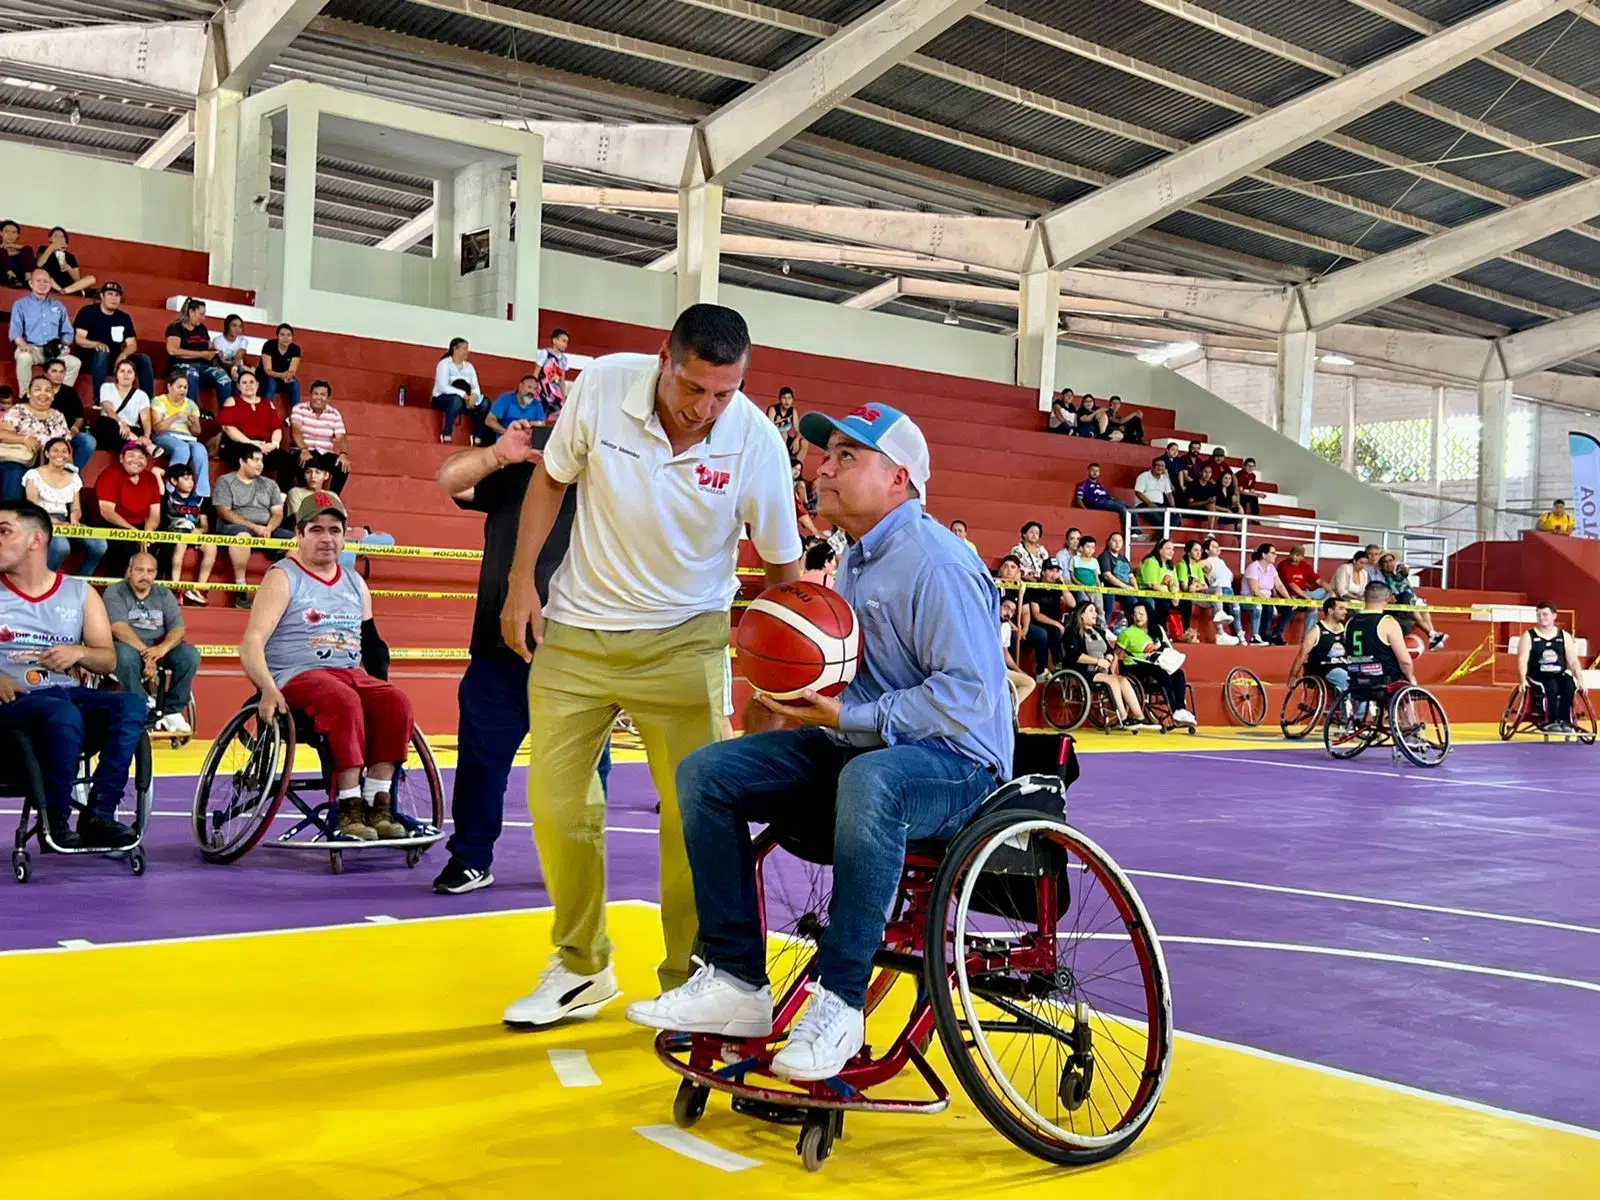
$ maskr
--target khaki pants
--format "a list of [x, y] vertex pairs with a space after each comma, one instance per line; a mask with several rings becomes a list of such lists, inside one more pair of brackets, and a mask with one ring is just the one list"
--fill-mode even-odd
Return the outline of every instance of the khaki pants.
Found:
[[[18, 382], [18, 402], [24, 400], [33, 377], [33, 368], [45, 362], [44, 348], [39, 346], [18, 347], [12, 344]], [[81, 360], [69, 352], [64, 352], [59, 357], [65, 368], [63, 383], [69, 387], [74, 385], [81, 370]], [[94, 401], [98, 405], [98, 396]]]
[[529, 675], [530, 740], [529, 803], [545, 883], [555, 909], [552, 937], [565, 967], [582, 975], [594, 974], [609, 964], [611, 945], [605, 931], [606, 875], [604, 800], [595, 771], [618, 709], [628, 711], [644, 744], [654, 784], [661, 798], [660, 867], [661, 914], [667, 955], [657, 971], [663, 990], [685, 982], [697, 934], [693, 882], [687, 861], [675, 783], [676, 767], [694, 750], [721, 739], [726, 705], [729, 616], [718, 611], [663, 630], [603, 632], [548, 621]]

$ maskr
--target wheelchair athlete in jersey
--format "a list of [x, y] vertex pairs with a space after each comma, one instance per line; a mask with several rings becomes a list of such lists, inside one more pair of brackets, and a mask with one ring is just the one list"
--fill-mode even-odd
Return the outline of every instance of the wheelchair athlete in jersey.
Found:
[[[328, 854], [331, 873], [342, 873], [345, 852], [403, 851], [407, 867], [415, 867], [429, 847], [443, 839], [445, 795], [435, 758], [421, 729], [413, 728], [407, 760], [396, 772], [390, 794], [393, 820], [404, 828], [406, 836], [366, 842], [340, 833], [332, 759], [327, 740], [301, 711], [264, 720], [259, 713], [257, 692], [224, 726], [209, 750], [197, 782], [192, 811], [193, 834], [202, 857], [210, 863], [233, 863], [259, 844], [270, 849]], [[375, 631], [363, 637], [363, 668], [376, 679], [387, 679], [390, 653]], [[264, 840], [286, 799], [300, 816], [273, 838]]]
[[1439, 701], [1425, 689], [1413, 683], [1386, 680], [1380, 663], [1349, 664], [1349, 688], [1329, 701], [1323, 726], [1325, 751], [1338, 760], [1354, 759], [1372, 745], [1387, 741], [1392, 745], [1392, 760], [1397, 764], [1402, 757], [1422, 768], [1439, 767], [1451, 748], [1451, 733], [1448, 719]]
[[[656, 1035], [657, 1056], [682, 1078], [672, 1114], [684, 1129], [701, 1119], [712, 1090], [731, 1094], [735, 1112], [799, 1128], [797, 1152], [808, 1170], [819, 1171], [842, 1133], [847, 1112], [938, 1113], [952, 1100], [929, 1054], [935, 1036], [964, 1090], [994, 1128], [1018, 1147], [1053, 1164], [1085, 1165], [1112, 1157], [1134, 1142], [1152, 1118], [1167, 1077], [1173, 1047], [1168, 973], [1155, 930], [1135, 889], [1110, 857], [1066, 820], [1066, 792], [1079, 773], [1071, 737], [1018, 734], [1015, 761], [1020, 776], [989, 795], [953, 841], [910, 843], [866, 1001], [868, 1043], [836, 1078], [801, 1084], [777, 1077], [769, 1068], [819, 976], [819, 943], [828, 919], [832, 888], [831, 831], [771, 825], [756, 840], [757, 892], [766, 934], [774, 1016], [772, 1036], [751, 1040], [669, 1032]], [[905, 1085], [890, 1083], [910, 1066], [927, 1094], [909, 1099]], [[874, 1053], [873, 1032], [889, 1044]]]
[[1541, 693], [1545, 685], [1542, 680], [1530, 679], [1529, 683], [1521, 683], [1513, 690], [1500, 721], [1499, 734], [1501, 740], [1508, 741], [1524, 731], [1541, 734], [1547, 743], [1552, 738], [1567, 740], [1575, 739], [1584, 745], [1594, 745], [1597, 739], [1597, 720], [1594, 705], [1587, 690], [1574, 687], [1571, 704], [1571, 731], [1547, 728], [1545, 699]]

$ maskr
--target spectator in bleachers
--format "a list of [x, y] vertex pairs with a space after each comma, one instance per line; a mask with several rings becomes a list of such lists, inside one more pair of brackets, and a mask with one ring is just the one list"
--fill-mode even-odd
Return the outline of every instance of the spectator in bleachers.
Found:
[[1163, 450], [1162, 457], [1169, 477], [1176, 482], [1185, 465], [1187, 457], [1177, 439], [1169, 439]]
[[1140, 590], [1162, 593], [1151, 601], [1153, 624], [1165, 630], [1180, 596], [1175, 565], [1177, 550], [1175, 543], [1169, 538], [1163, 537], [1156, 541], [1140, 564], [1137, 574]]
[[190, 398], [199, 401], [203, 384], [209, 384], [213, 390], [219, 410], [234, 393], [234, 382], [230, 374], [218, 361], [219, 354], [212, 344], [211, 332], [205, 323], [206, 306], [204, 301], [192, 298], [184, 301], [179, 319], [169, 324], [165, 331], [165, 344], [170, 366], [183, 368], [188, 378]]
[[248, 338], [244, 330], [244, 319], [236, 314], [230, 314], [224, 318], [222, 331], [213, 337], [212, 345], [217, 353], [216, 363], [226, 371], [236, 387], [239, 375], [248, 369]]
[[1315, 567], [1306, 556], [1304, 545], [1291, 546], [1287, 559], [1278, 568], [1280, 580], [1291, 598], [1321, 602], [1330, 594], [1319, 577]]
[[[336, 456], [331, 453], [320, 452], [311, 456], [302, 467], [295, 485], [287, 493], [284, 506], [285, 518], [278, 532], [285, 537], [294, 537], [293, 514], [297, 512], [306, 499], [317, 494], [332, 491], [331, 485], [337, 466]], [[340, 553], [339, 562], [348, 569], [355, 569], [361, 557], [359, 547], [375, 545], [395, 545], [393, 535], [375, 531], [364, 525], [352, 523], [345, 526], [345, 549]]]
[[1077, 411], [1078, 431], [1080, 436], [1104, 439], [1109, 436], [1109, 421], [1108, 414], [1098, 406], [1097, 399], [1092, 393], [1087, 393], [1080, 397]]
[[1214, 477], [1212, 467], [1207, 463], [1199, 467], [1198, 476], [1187, 480], [1184, 489], [1184, 507], [1207, 515], [1207, 527], [1213, 529], [1217, 528], [1218, 514], [1222, 509], [1222, 491]]
[[1567, 510], [1565, 500], [1558, 499], [1553, 502], [1551, 509], [1539, 517], [1537, 524], [1537, 531], [1560, 536], [1570, 536], [1575, 528], [1575, 519]]
[[[1254, 552], [1253, 559], [1244, 572], [1244, 595], [1268, 599], [1276, 597], [1289, 598], [1277, 571], [1278, 554], [1272, 543], [1261, 543]], [[1247, 605], [1251, 642], [1284, 645], [1283, 635], [1293, 612], [1292, 608], [1262, 604]]]
[[[128, 530], [155, 531], [160, 527], [162, 490], [159, 480], [149, 469], [149, 457], [144, 444], [130, 440], [123, 446], [117, 463], [107, 468], [96, 481], [95, 488], [102, 518], [109, 527]], [[134, 554], [148, 545], [135, 540], [115, 539], [111, 541], [102, 560], [103, 569], [109, 576], [122, 576]]]
[[540, 394], [546, 410], [546, 420], [553, 422], [565, 403], [566, 395], [566, 380], [569, 369], [569, 364], [567, 352], [570, 340], [568, 330], [557, 328], [552, 331], [549, 347], [539, 352], [536, 358], [536, 365], [540, 378]]
[[1068, 618], [1068, 627], [1064, 639], [1064, 664], [1084, 676], [1092, 686], [1099, 686], [1112, 698], [1120, 726], [1128, 728], [1147, 728], [1146, 719], [1137, 688], [1129, 677], [1118, 671], [1115, 652], [1115, 640], [1102, 622], [1099, 607], [1091, 600], [1085, 599], [1077, 604]]
[[[201, 440], [202, 420], [198, 405], [188, 396], [188, 375], [181, 368], [174, 371], [165, 392], [150, 401], [145, 417], [152, 442], [164, 452], [169, 473], [172, 466], [183, 465], [191, 469], [198, 497], [203, 499], [210, 496], [210, 469], [206, 446]], [[124, 368], [119, 368], [119, 378]]]
[[1389, 610], [1401, 625], [1403, 633], [1410, 634], [1413, 624], [1427, 635], [1429, 649], [1436, 650], [1444, 646], [1449, 636], [1437, 631], [1431, 616], [1426, 610], [1426, 601], [1417, 595], [1411, 581], [1409, 569], [1391, 552], [1383, 552], [1379, 558], [1375, 570], [1369, 570], [1369, 580], [1381, 580], [1389, 586], [1393, 605], [1414, 606], [1414, 611]]
[[1242, 505], [1238, 490], [1236, 475], [1233, 471], [1227, 470], [1217, 478], [1221, 497], [1218, 507], [1219, 512], [1224, 512], [1237, 515], [1242, 513]]
[[1037, 687], [1036, 681], [1021, 670], [1016, 657], [1019, 652], [1020, 633], [1017, 627], [1017, 601], [1009, 595], [1002, 597], [1000, 602], [999, 639], [1006, 664], [1007, 676], [1016, 693], [1016, 707], [1019, 711], [1021, 706]]
[[[235, 470], [215, 481], [212, 500], [218, 523], [218, 534], [225, 536], [245, 535], [265, 538], [287, 536], [282, 529], [285, 498], [279, 486], [264, 474], [265, 457], [260, 447], [252, 442], [236, 442], [224, 452], [233, 456]], [[251, 548], [243, 545], [231, 545], [227, 547], [236, 583], [245, 583]], [[252, 603], [247, 593], [233, 593], [233, 607], [249, 610]]]
[[[44, 509], [56, 524], [80, 524], [82, 519], [80, 496], [83, 484], [80, 473], [71, 466], [72, 446], [66, 439], [55, 438], [46, 443], [40, 465], [26, 472], [22, 481], [26, 498]], [[47, 564], [51, 570], [59, 570], [76, 544], [82, 553], [78, 574], [92, 576], [106, 550], [106, 541], [96, 538], [69, 538], [52, 533], [47, 553]]]
[[797, 434], [799, 417], [795, 405], [795, 394], [792, 388], [786, 386], [779, 389], [776, 403], [766, 409], [766, 414], [783, 436], [786, 443], [791, 443]]
[[98, 394], [98, 409], [93, 428], [93, 437], [98, 446], [110, 449], [118, 448], [130, 441], [139, 441], [150, 456], [157, 450], [152, 438], [153, 428], [150, 397], [137, 384], [136, 369], [131, 362], [125, 361], [117, 366], [113, 377], [102, 384]]
[[797, 523], [803, 540], [817, 539], [821, 537], [811, 515], [816, 503], [812, 489], [803, 476], [803, 463], [797, 460], [791, 460], [791, 472]]
[[1027, 644], [1032, 648], [1036, 673], [1041, 680], [1046, 677], [1052, 667], [1059, 667], [1063, 661], [1063, 637], [1066, 619], [1064, 610], [1071, 607], [1062, 584], [1062, 568], [1054, 558], [1047, 558], [1042, 565], [1040, 586], [1024, 587], [1020, 599], [1028, 613]]
[[[1063, 577], [1073, 585], [1088, 588], [1098, 588], [1100, 570], [1097, 552], [1097, 540], [1091, 535], [1083, 535], [1076, 551], [1063, 565]], [[1095, 594], [1087, 592], [1073, 592], [1074, 604], [1093, 599]]]
[[297, 466], [303, 468], [315, 454], [332, 456], [333, 464], [328, 485], [334, 493], [341, 493], [348, 479], [350, 467], [348, 439], [344, 422], [339, 410], [331, 405], [331, 384], [324, 380], [317, 380], [310, 386], [308, 403], [294, 407], [289, 416], [288, 423]]
[[122, 309], [123, 291], [120, 283], [109, 280], [100, 291], [98, 301], [84, 304], [74, 319], [75, 346], [83, 353], [91, 378], [91, 395], [98, 397], [106, 381], [123, 361], [134, 365], [140, 385], [149, 396], [154, 394], [153, 366], [149, 357], [137, 351], [136, 329], [132, 317]]
[[1208, 593], [1208, 582], [1204, 573], [1202, 543], [1196, 540], [1191, 540], [1177, 547], [1173, 564], [1175, 578], [1181, 598], [1177, 604], [1185, 640], [1199, 640], [1193, 624], [1194, 597]]
[[1062, 548], [1055, 556], [1059, 563], [1068, 561], [1077, 554], [1082, 538], [1081, 530], [1077, 527], [1069, 527], [1064, 534]]
[[[1234, 595], [1234, 572], [1223, 558], [1220, 543], [1216, 537], [1207, 537], [1202, 544], [1202, 563], [1208, 590], [1211, 594], [1230, 597]], [[1213, 606], [1213, 621], [1219, 627], [1218, 640], [1219, 644], [1240, 644], [1244, 631], [1238, 620], [1239, 605], [1218, 600]], [[1223, 643], [1221, 629], [1225, 626], [1232, 626], [1237, 632], [1229, 635], [1229, 642]]]
[[44, 446], [54, 439], [69, 440], [67, 423], [61, 413], [52, 406], [53, 390], [48, 379], [39, 376], [28, 386], [26, 403], [12, 405], [0, 422], [0, 499], [20, 499], [23, 495], [22, 479], [26, 471], [36, 463]]
[[505, 392], [496, 398], [484, 419], [484, 426], [488, 431], [484, 439], [490, 444], [503, 435], [514, 421], [525, 421], [535, 424], [543, 424], [546, 419], [546, 411], [540, 395], [540, 382], [537, 374], [528, 374], [523, 376], [514, 390]]
[[[1136, 590], [1132, 565], [1125, 552], [1126, 538], [1120, 530], [1108, 535], [1106, 547], [1099, 557], [1100, 585], [1115, 591], [1129, 591]], [[1136, 596], [1124, 596], [1120, 598], [1124, 613], [1124, 621], [1133, 608], [1150, 602]], [[1116, 620], [1114, 609], [1118, 596], [1104, 596], [1103, 601], [1107, 624], [1114, 624]]]
[[78, 261], [69, 248], [69, 236], [64, 228], [56, 226], [49, 231], [47, 244], [37, 250], [36, 261], [38, 266], [46, 270], [50, 277], [53, 291], [66, 295], [74, 295], [86, 292], [97, 281], [94, 275], [84, 275], [80, 269]]
[[1160, 689], [1166, 697], [1175, 724], [1196, 726], [1197, 720], [1193, 713], [1185, 707], [1187, 698], [1187, 682], [1180, 665], [1169, 672], [1163, 669], [1157, 662], [1163, 651], [1173, 648], [1161, 621], [1152, 621], [1149, 610], [1142, 608], [1135, 610], [1129, 625], [1117, 639], [1117, 647], [1124, 652], [1124, 670], [1137, 678], [1149, 689]]
[[[996, 569], [996, 579], [998, 583], [1016, 585], [1022, 581], [1023, 571], [1021, 560], [1013, 554], [1008, 554], [1001, 560]], [[1001, 588], [1002, 594], [1011, 594], [1020, 596], [1020, 589], [1014, 586], [1010, 588]]]
[[1362, 598], [1369, 579], [1368, 574], [1370, 562], [1367, 550], [1358, 550], [1348, 562], [1340, 565], [1334, 572], [1331, 583], [1332, 594], [1342, 599], [1359, 602]]
[[1124, 409], [1121, 395], [1111, 395], [1106, 412], [1107, 423], [1111, 440], [1120, 440], [1130, 444], [1143, 445], [1146, 440], [1142, 419], [1142, 409]]
[[1064, 390], [1053, 394], [1051, 407], [1047, 420], [1048, 432], [1066, 435], [1074, 435], [1077, 430], [1077, 414], [1074, 394], [1069, 390]]
[[229, 443], [254, 445], [263, 453], [266, 471], [276, 479], [292, 481], [298, 474], [297, 456], [283, 448], [284, 428], [282, 419], [275, 405], [259, 396], [257, 378], [249, 372], [240, 377], [238, 392], [223, 405], [219, 415], [223, 447], [228, 447]]
[[1020, 531], [1021, 541], [1011, 549], [1010, 555], [1016, 559], [1021, 569], [1022, 579], [1034, 582], [1040, 578], [1044, 563], [1051, 557], [1042, 542], [1042, 525], [1035, 521], [1029, 521], [1022, 526]]
[[[179, 603], [168, 589], [156, 586], [158, 564], [153, 554], [137, 553], [129, 561], [124, 579], [108, 587], [103, 595], [115, 645], [117, 681], [124, 692], [141, 698], [150, 708], [153, 728], [167, 733], [188, 734], [194, 732], [183, 714], [191, 699], [193, 681], [201, 665], [201, 655], [186, 639], [187, 631]], [[170, 681], [157, 710], [152, 692], [160, 666], [170, 671]]]
[[1235, 474], [1235, 482], [1242, 511], [1251, 515], [1260, 515], [1261, 494], [1257, 489], [1258, 478], [1256, 471], [1256, 461], [1252, 458], [1245, 458], [1240, 471]]
[[43, 377], [52, 385], [52, 405], [67, 421], [72, 451], [72, 461], [75, 469], [82, 470], [90, 461], [96, 448], [96, 442], [92, 435], [85, 431], [85, 415], [83, 403], [75, 388], [65, 386], [65, 367], [60, 359], [53, 359], [44, 365]]
[[470, 346], [466, 338], [451, 339], [447, 352], [437, 363], [433, 385], [432, 407], [444, 414], [440, 442], [445, 445], [451, 441], [456, 420], [466, 412], [472, 417], [472, 442], [480, 443], [484, 416], [489, 406], [483, 394], [475, 368], [469, 360]]
[[6, 219], [0, 222], [0, 286], [22, 289], [29, 287], [29, 277], [37, 264], [34, 250], [20, 243], [21, 226], [14, 220]]
[[808, 547], [805, 554], [804, 567], [801, 577], [802, 581], [814, 583], [819, 586], [833, 588], [838, 556], [827, 542], [820, 541]]
[[968, 527], [965, 521], [957, 519], [950, 522], [949, 528], [955, 536], [969, 547], [976, 555], [978, 547], [968, 538]]
[[1150, 469], [1140, 474], [1134, 486], [1136, 504], [1133, 514], [1135, 522], [1154, 528], [1160, 528], [1162, 523], [1160, 515], [1164, 510], [1173, 506], [1173, 482], [1167, 468], [1165, 456], [1158, 456], [1152, 460]]
[[[186, 463], [173, 464], [167, 471], [166, 488], [162, 499], [161, 529], [165, 532], [206, 534], [209, 530], [210, 518], [206, 515], [204, 499], [198, 494], [196, 471]], [[215, 563], [217, 548], [214, 544], [207, 543], [192, 547], [200, 553], [195, 583], [202, 584], [208, 583]], [[189, 544], [177, 543], [172, 546], [170, 579], [174, 583], [181, 582]], [[205, 605], [205, 597], [200, 590], [191, 587], [181, 594], [182, 603], [198, 606]]]
[[59, 358], [66, 367], [65, 381], [69, 386], [74, 385], [81, 368], [81, 361], [70, 352], [76, 338], [65, 305], [51, 293], [51, 277], [42, 267], [36, 267], [28, 276], [29, 293], [13, 303], [9, 324], [9, 336], [13, 344], [19, 392], [25, 394], [29, 387], [35, 366]]
[[298, 377], [303, 352], [294, 340], [295, 330], [287, 322], [277, 325], [274, 340], [263, 345], [257, 371], [263, 397], [270, 402], [282, 391], [291, 410], [301, 402], [301, 387]]
[[1129, 513], [1127, 505], [1112, 496], [1100, 481], [1102, 470], [1098, 462], [1089, 464], [1087, 478], [1077, 485], [1074, 495], [1074, 504], [1091, 510], [1110, 511], [1117, 515], [1120, 524], [1126, 525]]

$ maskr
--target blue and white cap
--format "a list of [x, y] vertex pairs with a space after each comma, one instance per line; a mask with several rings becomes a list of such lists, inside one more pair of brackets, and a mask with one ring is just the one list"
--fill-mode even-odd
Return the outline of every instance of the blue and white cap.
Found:
[[926, 502], [931, 469], [929, 449], [923, 433], [908, 416], [889, 405], [876, 402], [853, 409], [842, 421], [817, 412], [805, 413], [800, 422], [800, 432], [808, 442], [826, 449], [831, 434], [836, 430], [853, 440], [880, 452], [897, 465], [906, 468], [922, 500]]

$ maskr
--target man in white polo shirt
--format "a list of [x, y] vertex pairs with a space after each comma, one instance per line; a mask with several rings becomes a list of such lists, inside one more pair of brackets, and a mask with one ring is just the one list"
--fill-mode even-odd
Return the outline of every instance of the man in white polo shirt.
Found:
[[[552, 937], [558, 952], [535, 991], [506, 1009], [506, 1024], [528, 1028], [593, 1015], [617, 994], [605, 928], [604, 800], [592, 780], [618, 710], [627, 710], [639, 732], [661, 800], [660, 887], [666, 958], [657, 971], [664, 991], [686, 981], [697, 930], [694, 895], [679, 813], [674, 775], [684, 757], [721, 737], [729, 679], [727, 652], [739, 541], [747, 524], [771, 585], [799, 578], [801, 554], [787, 451], [778, 430], [741, 391], [751, 343], [744, 318], [726, 307], [701, 304], [684, 310], [657, 356], [617, 354], [592, 361], [573, 386], [525, 496], [501, 629], [505, 643], [527, 658], [529, 630], [539, 647], [529, 675], [530, 737], [529, 800], [545, 883], [555, 910]], [[569, 486], [581, 480], [569, 554], [550, 581], [548, 605], [540, 609], [533, 568]]]

